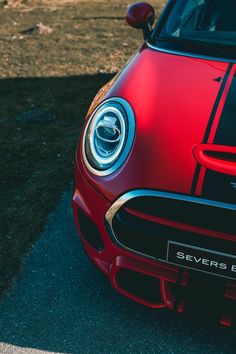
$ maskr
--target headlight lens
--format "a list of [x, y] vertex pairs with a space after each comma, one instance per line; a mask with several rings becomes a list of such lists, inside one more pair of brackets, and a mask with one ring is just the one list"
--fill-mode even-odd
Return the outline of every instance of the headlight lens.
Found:
[[84, 161], [88, 169], [94, 174], [104, 176], [113, 172], [123, 163], [130, 151], [133, 142], [135, 127], [134, 115], [131, 107], [126, 100], [119, 98], [112, 98], [102, 103], [94, 112], [88, 122], [83, 137], [83, 155]]

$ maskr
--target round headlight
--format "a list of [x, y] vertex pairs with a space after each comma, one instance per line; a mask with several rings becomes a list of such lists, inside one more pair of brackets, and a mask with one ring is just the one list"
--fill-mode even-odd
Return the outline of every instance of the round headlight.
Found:
[[83, 138], [83, 159], [88, 169], [94, 174], [102, 176], [110, 174], [116, 170], [125, 160], [130, 151], [133, 142], [135, 127], [134, 115], [131, 107], [126, 100], [119, 98], [113, 98], [105, 101], [96, 109], [87, 123]]

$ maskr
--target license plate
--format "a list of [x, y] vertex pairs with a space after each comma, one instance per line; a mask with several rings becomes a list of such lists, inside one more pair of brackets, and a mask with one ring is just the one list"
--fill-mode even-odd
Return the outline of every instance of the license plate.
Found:
[[167, 257], [166, 261], [173, 264], [212, 274], [225, 277], [236, 280], [236, 256], [226, 254], [217, 252], [210, 250], [197, 247], [174, 242], [172, 241], [168, 241]]

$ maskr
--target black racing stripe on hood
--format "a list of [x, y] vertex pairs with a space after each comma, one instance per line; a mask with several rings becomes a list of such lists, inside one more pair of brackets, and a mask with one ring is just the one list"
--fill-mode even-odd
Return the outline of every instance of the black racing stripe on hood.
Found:
[[219, 123], [214, 140], [215, 144], [232, 146], [236, 146], [236, 71], [235, 71], [228, 95], [227, 96], [226, 100], [221, 117]]
[[[219, 122], [214, 140], [214, 144], [221, 145], [236, 146], [236, 72], [235, 70], [232, 81], [221, 116]], [[236, 202], [236, 176], [229, 175], [209, 170], [207, 169], [203, 185], [202, 197], [223, 202], [235, 204]]]
[[199, 176], [201, 169], [201, 165], [199, 164], [197, 164], [194, 175], [191, 189], [191, 194], [194, 195], [195, 193], [195, 189], [196, 191], [197, 184], [199, 177]]
[[227, 82], [233, 65], [231, 62], [228, 66], [228, 67], [223, 80], [219, 91], [217, 96], [211, 113], [206, 131], [204, 136], [203, 143], [207, 143], [209, 138], [210, 133], [215, 117], [219, 104]]
[[[208, 199], [215, 200], [227, 203], [235, 204], [236, 202], [236, 177], [234, 176], [224, 174], [209, 170], [207, 170], [206, 173], [204, 181], [203, 188], [202, 197]], [[236, 214], [235, 216], [235, 223], [236, 221]]]
[[[215, 117], [218, 107], [224, 91], [227, 82], [233, 65], [231, 62], [228, 66], [223, 80], [219, 91], [214, 104], [208, 123], [205, 134], [203, 139], [203, 143], [207, 143], [209, 138], [210, 133]], [[200, 164], [197, 164], [194, 175], [192, 183], [191, 192], [192, 195], [194, 195], [196, 190], [197, 185], [201, 168]]]

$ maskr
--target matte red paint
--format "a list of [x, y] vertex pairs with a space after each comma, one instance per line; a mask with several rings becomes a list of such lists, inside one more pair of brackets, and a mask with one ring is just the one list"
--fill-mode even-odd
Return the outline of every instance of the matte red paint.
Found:
[[[91, 259], [101, 271], [108, 275], [112, 286], [124, 295], [149, 307], [161, 307], [176, 308], [181, 313], [184, 309], [184, 297], [176, 301], [172, 287], [177, 285], [183, 289], [187, 286], [189, 275], [189, 270], [180, 271], [180, 267], [146, 258], [117, 246], [110, 238], [104, 222], [105, 215], [112, 202], [127, 191], [140, 188], [161, 190], [186, 194], [190, 194], [194, 173], [198, 163], [209, 168], [209, 161], [202, 157], [205, 147], [201, 145], [207, 127], [214, 103], [219, 92], [221, 84], [213, 79], [225, 74], [228, 64], [223, 62], [192, 58], [170, 54], [165, 54], [151, 49], [144, 45], [133, 57], [119, 74], [98, 93], [88, 112], [87, 119], [98, 104], [108, 98], [115, 97], [125, 98], [133, 108], [136, 121], [136, 131], [134, 143], [130, 153], [124, 164], [113, 174], [103, 177], [94, 176], [86, 168], [81, 157], [81, 143], [79, 144], [76, 155], [75, 186], [73, 200], [73, 208], [75, 223], [86, 251]], [[127, 292], [117, 284], [116, 275], [120, 269], [128, 269], [152, 276], [160, 280], [160, 291], [161, 301], [152, 303]], [[77, 212], [79, 208], [92, 219], [97, 226], [103, 240], [105, 247], [103, 251], [97, 252], [86, 242], [81, 232]], [[201, 233], [213, 237], [231, 240], [235, 240], [235, 236], [198, 228], [191, 225], [176, 223], [164, 219], [157, 221], [170, 226]], [[235, 282], [229, 280], [226, 285], [224, 297], [229, 299], [236, 300], [236, 287]], [[221, 324], [230, 325], [231, 319], [222, 309]], [[204, 173], [200, 173], [200, 180], [204, 179]], [[201, 194], [201, 187], [197, 186], [197, 192]], [[223, 103], [223, 98], [219, 107], [222, 111]], [[212, 133], [209, 139], [214, 138]], [[228, 83], [226, 90], [230, 87]]]
[[[142, 272], [145, 274], [152, 275], [159, 278], [165, 279], [174, 283], [177, 282], [178, 276], [178, 268], [170, 264], [165, 264], [161, 262], [157, 262], [150, 259], [143, 259], [143, 257], [120, 248], [115, 244], [111, 240], [106, 229], [104, 221], [104, 217], [111, 204], [106, 200], [88, 183], [79, 170], [78, 166], [76, 166], [75, 177], [75, 186], [72, 204], [75, 224], [86, 251], [90, 258], [96, 265], [96, 266], [108, 276], [112, 267], [115, 267], [112, 272], [118, 272], [117, 264], [120, 264], [120, 267], [126, 267], [126, 269], [131, 269]], [[105, 244], [105, 249], [101, 252], [95, 251], [86, 241], [83, 237], [79, 224], [77, 213], [78, 209], [81, 209], [87, 216], [91, 217], [96, 224]], [[132, 299], [148, 306], [151, 304], [128, 294]], [[113, 286], [122, 292], [116, 283], [113, 276], [109, 275]]]
[[194, 146], [202, 142], [211, 112], [221, 84], [213, 80], [217, 77], [223, 76], [228, 67], [227, 63], [191, 58], [163, 53], [144, 47], [132, 59], [116, 79], [111, 87], [102, 99], [116, 96], [124, 98], [132, 105], [136, 120], [136, 135], [132, 150], [128, 158], [121, 168], [111, 175], [104, 177], [95, 176], [88, 172], [81, 158], [81, 146], [77, 153], [77, 157], [80, 168], [85, 176], [106, 199], [113, 201], [121, 194], [131, 189], [143, 188], [164, 190], [186, 194], [190, 193], [196, 165], [196, 161], [192, 152]]
[[[170, 264], [157, 261], [143, 257], [119, 247], [111, 241], [104, 223], [104, 216], [111, 205], [106, 199], [91, 186], [82, 174], [77, 165], [75, 176], [75, 186], [72, 205], [75, 223], [82, 242], [87, 253], [90, 258], [101, 271], [105, 273], [109, 277], [111, 284], [117, 291], [133, 300], [149, 307], [155, 308], [166, 307], [173, 309], [176, 304], [176, 299], [173, 292], [172, 286], [177, 284], [184, 289], [187, 286], [189, 274], [188, 268], [182, 272], [180, 277], [179, 267]], [[160, 280], [160, 294], [163, 302], [152, 303], [127, 292], [118, 285], [116, 279], [116, 274], [121, 269], [128, 269], [152, 276]], [[95, 250], [86, 242], [80, 229], [77, 213], [79, 208], [90, 217], [91, 217], [96, 224], [105, 244], [105, 248], [101, 253]], [[236, 286], [235, 282], [229, 281], [225, 290], [225, 297], [236, 301]], [[215, 236], [227, 239], [233, 239], [235, 236], [224, 234], [223, 236], [216, 233]], [[184, 306], [183, 301], [178, 304], [177, 310], [181, 312]], [[228, 325], [229, 322], [225, 323], [222, 318], [222, 324]], [[222, 315], [224, 319], [225, 314], [223, 311]]]

